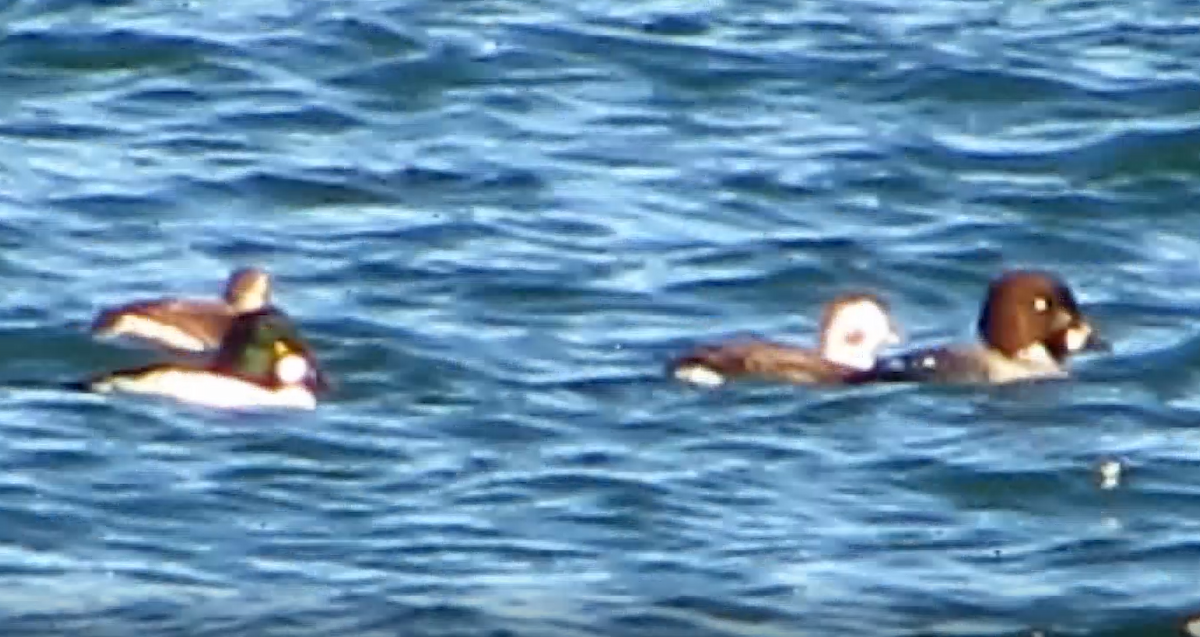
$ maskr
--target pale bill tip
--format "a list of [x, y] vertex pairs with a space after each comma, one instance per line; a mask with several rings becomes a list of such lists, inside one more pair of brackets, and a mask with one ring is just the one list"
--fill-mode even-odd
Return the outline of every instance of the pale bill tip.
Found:
[[1070, 352], [1077, 352], [1083, 350], [1087, 343], [1091, 333], [1091, 330], [1089, 326], [1084, 325], [1071, 328], [1067, 330], [1067, 347]]

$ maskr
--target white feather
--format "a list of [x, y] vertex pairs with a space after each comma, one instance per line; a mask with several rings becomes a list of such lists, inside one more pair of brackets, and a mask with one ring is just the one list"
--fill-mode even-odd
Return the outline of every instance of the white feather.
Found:
[[674, 375], [677, 379], [697, 385], [708, 387], [714, 387], [722, 385], [726, 379], [719, 373], [706, 367], [695, 365], [690, 365], [678, 368], [674, 371]]
[[[871, 369], [875, 365], [879, 352], [888, 346], [900, 343], [902, 339], [893, 327], [891, 319], [887, 311], [873, 300], [862, 300], [836, 308], [824, 336], [825, 348], [821, 356], [832, 362], [856, 369], [865, 370]], [[861, 342], [849, 342], [849, 335], [856, 332], [861, 335]]]
[[176, 349], [199, 352], [203, 352], [210, 349], [206, 342], [179, 328], [168, 324], [164, 324], [138, 315], [130, 314], [120, 317], [112, 327], [103, 334], [110, 336], [120, 336], [125, 335], [160, 341]]
[[240, 379], [201, 371], [166, 369], [147, 373], [137, 377], [114, 376], [95, 383], [92, 388], [99, 392], [122, 392], [170, 397], [189, 403], [227, 409], [259, 407], [279, 407], [315, 410], [316, 398], [303, 386], [287, 385], [274, 391]]
[[276, 376], [281, 383], [285, 385], [291, 385], [300, 383], [309, 372], [310, 369], [307, 360], [300, 356], [292, 354], [283, 357], [275, 363], [275, 372]]

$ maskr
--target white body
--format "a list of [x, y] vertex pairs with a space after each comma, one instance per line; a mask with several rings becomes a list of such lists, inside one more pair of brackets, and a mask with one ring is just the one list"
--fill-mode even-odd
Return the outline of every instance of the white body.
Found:
[[1050, 354], [1043, 344], [1034, 344], [1023, 350], [1015, 357], [1011, 358], [991, 349], [980, 347], [988, 381], [999, 384], [1031, 380], [1068, 377], [1068, 373]]
[[305, 409], [316, 409], [316, 397], [304, 387], [296, 385], [287, 385], [276, 390], [268, 389], [241, 379], [193, 370], [164, 369], [150, 372], [134, 377], [113, 376], [94, 383], [92, 390], [99, 392], [122, 392], [170, 397], [189, 403], [227, 409], [270, 407]]
[[720, 373], [707, 367], [699, 365], [685, 365], [674, 370], [674, 376], [679, 380], [700, 386], [707, 387], [716, 387], [722, 385], [726, 380], [724, 376]]

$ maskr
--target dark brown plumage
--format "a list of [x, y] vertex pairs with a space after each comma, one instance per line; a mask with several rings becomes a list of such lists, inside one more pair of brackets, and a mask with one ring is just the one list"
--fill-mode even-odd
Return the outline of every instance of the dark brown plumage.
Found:
[[1073, 294], [1067, 285], [1052, 273], [1034, 270], [1012, 270], [1003, 273], [991, 281], [977, 321], [979, 343], [917, 349], [882, 359], [873, 370], [851, 374], [847, 382], [923, 382], [1002, 383], [1043, 378], [1062, 378], [1068, 375], [1066, 364], [1071, 355], [1085, 351], [1107, 351], [1111, 346], [1100, 337], [1080, 310]]
[[682, 380], [703, 385], [718, 385], [726, 380], [741, 377], [753, 377], [797, 384], [818, 384], [839, 382], [851, 374], [871, 367], [879, 350], [889, 344], [898, 343], [900, 339], [888, 313], [888, 305], [877, 296], [865, 293], [853, 293], [839, 296], [825, 306], [820, 323], [819, 348], [815, 350], [788, 345], [764, 339], [744, 339], [713, 345], [699, 347], [673, 361], [669, 366], [672, 375]]
[[270, 304], [270, 279], [265, 272], [256, 268], [243, 268], [234, 272], [228, 280], [223, 301], [173, 298], [134, 302], [102, 311], [92, 324], [92, 333], [98, 337], [132, 337], [174, 350], [201, 352], [216, 349], [236, 316], [241, 313], [259, 310]]

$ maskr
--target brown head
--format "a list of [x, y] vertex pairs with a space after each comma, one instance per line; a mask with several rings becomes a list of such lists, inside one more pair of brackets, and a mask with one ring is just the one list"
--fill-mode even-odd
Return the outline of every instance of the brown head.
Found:
[[890, 315], [888, 303], [873, 294], [859, 292], [840, 295], [826, 305], [820, 322], [820, 351], [823, 359], [849, 367], [866, 370], [873, 367], [880, 352], [887, 346], [898, 344], [902, 341], [901, 335]]
[[1109, 345], [1098, 337], [1090, 323], [1081, 313], [1072, 292], [1065, 283], [1050, 273], [1031, 270], [1012, 270], [1004, 273], [992, 280], [977, 325], [980, 338], [989, 346], [1011, 358], [1033, 359], [1048, 356], [1058, 363], [1062, 363], [1071, 354], [1086, 350], [1107, 350]]
[[225, 290], [225, 299], [237, 314], [259, 310], [270, 304], [270, 279], [268, 274], [263, 270], [253, 267], [239, 268], [231, 274]]

